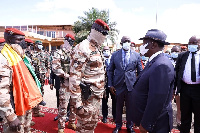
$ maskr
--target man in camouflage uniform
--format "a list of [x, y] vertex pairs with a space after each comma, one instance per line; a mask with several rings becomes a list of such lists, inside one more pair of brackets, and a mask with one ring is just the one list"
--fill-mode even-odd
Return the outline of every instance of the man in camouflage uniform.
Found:
[[74, 99], [72, 99], [70, 98], [69, 83], [70, 62], [70, 56], [74, 42], [75, 38], [70, 34], [68, 34], [65, 36], [65, 40], [63, 45], [61, 45], [61, 49], [57, 50], [54, 54], [53, 60], [52, 63], [52, 69], [55, 75], [59, 76], [61, 81], [59, 92], [59, 99], [58, 124], [58, 133], [64, 133], [65, 125], [67, 114], [68, 111], [67, 110], [68, 103], [70, 102], [70, 113], [68, 127], [74, 130], [76, 129], [75, 122], [76, 117], [74, 111], [74, 106], [73, 106], [75, 103]]
[[[41, 84], [41, 89], [40, 87], [42, 94], [43, 96], [44, 94], [44, 90], [45, 76], [48, 76], [49, 74], [49, 66], [50, 68], [49, 62], [49, 58], [43, 50], [42, 51], [43, 46], [42, 42], [38, 40], [36, 41], [35, 42], [35, 51], [33, 51], [32, 62], [33, 66], [35, 70], [35, 72]], [[33, 107], [33, 116], [36, 117], [44, 117], [44, 113], [39, 112], [40, 108], [38, 104], [34, 109]], [[43, 101], [41, 101], [40, 104], [41, 105], [45, 106], [47, 104]]]
[[30, 39], [25, 39], [25, 44], [26, 42], [27, 47], [25, 51], [26, 56], [32, 61], [32, 59], [33, 53], [32, 55], [33, 51], [33, 41]]
[[[100, 101], [103, 97], [104, 89], [105, 91], [104, 86], [105, 74], [103, 57], [101, 54], [100, 47], [103, 43], [108, 33], [109, 29], [108, 25], [103, 21], [101, 19], [97, 19], [93, 25], [92, 26], [91, 31], [87, 39], [83, 41], [74, 48], [71, 57], [72, 58], [70, 68], [70, 77], [69, 79], [71, 95], [72, 98], [76, 99], [75, 107], [77, 111], [76, 110], [77, 120], [77, 125], [76, 130], [77, 132], [86, 133], [93, 133], [97, 125], [99, 112], [100, 102]], [[81, 96], [81, 92], [82, 94], [82, 99]], [[88, 94], [90, 94], [89, 96], [88, 98]]]
[[[32, 119], [32, 114], [31, 110], [26, 111], [26, 114], [22, 116], [17, 116], [15, 113], [14, 108], [14, 101], [11, 91], [12, 93], [12, 76], [13, 70], [12, 66], [10, 66], [7, 59], [0, 53], [0, 115], [3, 119], [4, 124], [3, 125], [3, 132], [6, 133], [30, 133], [30, 123]], [[16, 52], [17, 52], [22, 58], [24, 54], [24, 50], [22, 49], [26, 48], [25, 41], [24, 43], [25, 36], [26, 35], [22, 32], [16, 29], [12, 28], [8, 28], [6, 29], [5, 30], [4, 37], [6, 41], [14, 50]], [[2, 46], [0, 50], [1, 51], [2, 50]]]

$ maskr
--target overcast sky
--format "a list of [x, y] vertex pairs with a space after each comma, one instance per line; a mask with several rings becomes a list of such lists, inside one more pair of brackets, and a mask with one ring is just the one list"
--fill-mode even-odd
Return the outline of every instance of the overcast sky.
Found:
[[[78, 20], [78, 16], [84, 16], [83, 11], [88, 11], [93, 7], [97, 8], [100, 10], [104, 9], [109, 10], [110, 14], [110, 21], [117, 21], [117, 29], [120, 31], [119, 40], [116, 41], [119, 42], [122, 36], [126, 35], [131, 37], [132, 41], [137, 43], [141, 43], [142, 41], [137, 39], [142, 37], [146, 34], [147, 30], [155, 28], [159, 29], [163, 31], [167, 34], [167, 40], [171, 43], [188, 43], [189, 38], [193, 35], [200, 35], [200, 0], [97, 0], [33, 0], [1, 0], [0, 11], [1, 11], [0, 26], [13, 25], [49, 25], [53, 24], [55, 25], [66, 24], [64, 25], [73, 24]], [[157, 13], [157, 24], [156, 21], [156, 11]]]

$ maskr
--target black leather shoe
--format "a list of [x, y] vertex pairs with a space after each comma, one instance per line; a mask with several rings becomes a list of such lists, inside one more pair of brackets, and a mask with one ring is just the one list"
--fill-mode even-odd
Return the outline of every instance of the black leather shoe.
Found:
[[127, 128], [127, 132], [130, 133], [135, 133], [134, 129], [132, 128]]
[[66, 122], [70, 121], [69, 120], [69, 117], [67, 115], [65, 123]]
[[54, 119], [54, 121], [58, 120], [58, 114]]
[[46, 104], [43, 100], [38, 104], [43, 106], [47, 105]]
[[113, 133], [118, 133], [120, 129], [121, 130], [122, 129], [117, 127], [113, 130]]
[[102, 121], [103, 123], [107, 123], [107, 118], [105, 117], [103, 117]]

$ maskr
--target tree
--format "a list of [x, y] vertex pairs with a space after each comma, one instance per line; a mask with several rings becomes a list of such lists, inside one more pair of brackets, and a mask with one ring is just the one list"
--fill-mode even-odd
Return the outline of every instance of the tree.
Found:
[[86, 39], [91, 29], [92, 25], [96, 19], [101, 19], [107, 23], [110, 29], [109, 33], [108, 34], [107, 39], [110, 39], [112, 43], [115, 43], [116, 38], [117, 40], [117, 35], [119, 34], [119, 30], [115, 29], [115, 27], [117, 23], [115, 22], [110, 22], [109, 19], [109, 11], [103, 10], [99, 10], [95, 8], [91, 8], [93, 9], [89, 9], [88, 13], [86, 10], [84, 13], [85, 16], [83, 17], [79, 16], [78, 18], [81, 20], [79, 20], [74, 23], [73, 30], [75, 32], [76, 36], [75, 35], [76, 41], [76, 43], [79, 43], [85, 39]]

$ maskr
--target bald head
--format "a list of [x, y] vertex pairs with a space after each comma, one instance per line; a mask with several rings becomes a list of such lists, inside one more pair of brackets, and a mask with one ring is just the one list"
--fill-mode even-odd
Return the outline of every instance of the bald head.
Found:
[[200, 42], [200, 36], [197, 36], [196, 35], [192, 36], [189, 40], [189, 43], [187, 44], [194, 44], [192, 45], [198, 44], [199, 46]]

